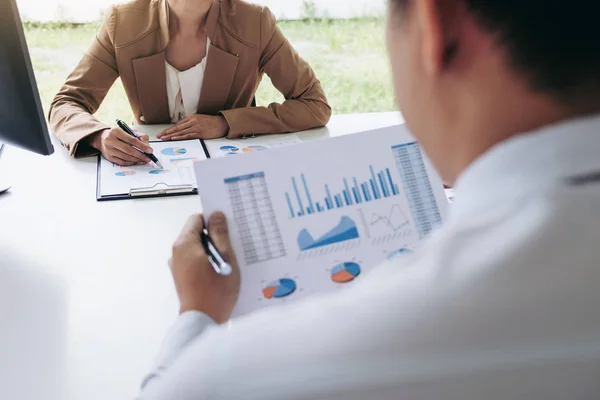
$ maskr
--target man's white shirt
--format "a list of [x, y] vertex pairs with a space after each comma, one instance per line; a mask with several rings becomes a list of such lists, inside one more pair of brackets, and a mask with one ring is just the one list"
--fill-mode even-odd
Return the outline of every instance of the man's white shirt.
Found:
[[456, 186], [456, 198], [444, 226], [432, 235], [415, 254], [386, 263], [343, 292], [320, 296], [289, 306], [263, 310], [217, 328], [208, 317], [198, 312], [182, 313], [168, 335], [156, 363], [142, 385], [141, 399], [262, 399], [369, 399], [453, 400], [556, 399], [600, 399], [600, 117], [570, 121], [519, 136], [498, 145], [476, 160], [461, 176]]

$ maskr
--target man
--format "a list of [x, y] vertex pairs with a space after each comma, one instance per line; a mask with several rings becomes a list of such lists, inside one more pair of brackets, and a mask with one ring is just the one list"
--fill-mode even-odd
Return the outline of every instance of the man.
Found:
[[[411, 258], [382, 265], [348, 290], [280, 308], [263, 310], [225, 325], [236, 301], [240, 274], [227, 278], [215, 276], [198, 240], [203, 218], [193, 217], [173, 248], [172, 268], [182, 312], [141, 392], [144, 399], [441, 399], [446, 400], [545, 399], [600, 399], [600, 145], [600, 31], [597, 27], [597, 3], [592, 1], [526, 0], [389, 0], [388, 43], [399, 106], [410, 127], [446, 182], [456, 187], [457, 197], [445, 226], [431, 236]], [[235, 264], [223, 215], [215, 214], [207, 222], [218, 247]]]

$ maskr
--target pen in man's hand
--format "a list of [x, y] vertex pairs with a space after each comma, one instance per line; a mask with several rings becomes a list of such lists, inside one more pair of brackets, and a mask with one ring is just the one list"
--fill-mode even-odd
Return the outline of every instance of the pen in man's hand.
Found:
[[201, 240], [207, 254], [210, 262], [215, 271], [219, 274], [225, 276], [231, 274], [232, 270], [231, 265], [227, 263], [217, 249], [209, 235], [207, 230], [203, 229], [201, 233]]
[[[119, 119], [117, 119], [116, 122], [120, 129], [121, 129], [126, 133], [138, 139], [140, 138], [129, 128], [129, 127], [126, 123]], [[164, 169], [157, 157], [150, 153], [147, 153], [135, 146], [131, 146], [133, 147], [137, 150], [144, 154], [161, 169]]]

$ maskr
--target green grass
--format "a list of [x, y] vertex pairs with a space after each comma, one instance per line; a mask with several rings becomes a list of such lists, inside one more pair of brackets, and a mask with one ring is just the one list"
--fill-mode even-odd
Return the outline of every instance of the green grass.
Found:
[[[378, 19], [352, 20], [281, 21], [279, 25], [286, 36], [299, 52], [313, 67], [325, 90], [335, 114], [395, 110], [388, 63], [384, 43], [384, 22]], [[46, 112], [52, 99], [91, 42], [99, 25], [95, 23], [86, 25], [26, 24], [25, 30], [43, 105]], [[110, 123], [117, 117], [129, 121], [134, 119], [122, 86], [118, 80], [113, 87], [96, 115], [102, 121]], [[274, 101], [282, 102], [282, 97], [265, 75], [256, 96], [258, 105], [266, 105]]]

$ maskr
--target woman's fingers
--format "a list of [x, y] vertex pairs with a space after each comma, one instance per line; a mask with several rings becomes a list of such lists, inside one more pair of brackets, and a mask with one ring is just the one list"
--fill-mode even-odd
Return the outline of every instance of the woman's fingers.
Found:
[[134, 148], [128, 144], [120, 142], [114, 144], [112, 149], [116, 156], [127, 161], [138, 163], [141, 162], [146, 163], [150, 161], [145, 155]]
[[164, 140], [166, 136], [167, 137], [177, 133], [192, 126], [193, 126], [193, 122], [189, 119], [184, 119], [172, 127], [165, 130], [157, 135], [158, 138]]
[[109, 156], [108, 155], [107, 160], [115, 164], [123, 167], [136, 165], [138, 163], [128, 161], [121, 158], [113, 155], [114, 156]]
[[[127, 143], [131, 146], [135, 146], [148, 153], [152, 153], [153, 151], [152, 147], [148, 144], [139, 139], [129, 135], [120, 130], [115, 133], [115, 138], [119, 141]], [[114, 145], [118, 144], [115, 141]], [[138, 150], [132, 149], [136, 152]], [[134, 153], [129, 153], [132, 154]]]
[[183, 139], [200, 138], [200, 134], [199, 130], [194, 127], [193, 127], [182, 131], [181, 132], [176, 134], [171, 137], [171, 140], [179, 140]]
[[136, 131], [135, 133], [138, 135], [138, 139], [145, 143], [145, 144], [149, 144], [149, 135], [141, 133]]

